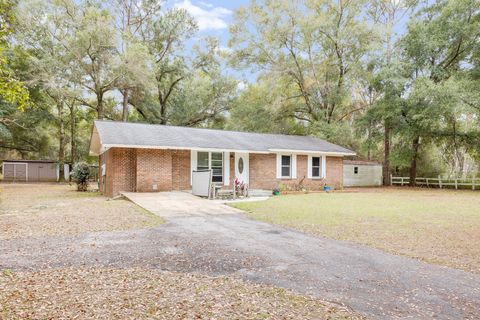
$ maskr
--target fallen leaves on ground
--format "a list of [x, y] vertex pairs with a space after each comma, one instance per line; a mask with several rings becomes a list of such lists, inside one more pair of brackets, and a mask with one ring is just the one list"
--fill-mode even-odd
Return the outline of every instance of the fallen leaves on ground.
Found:
[[163, 223], [162, 219], [125, 200], [108, 200], [95, 192], [77, 192], [74, 186], [63, 184], [5, 184], [0, 186], [0, 240], [33, 236], [40, 236], [73, 235], [88, 232], [125, 230], [152, 227]]
[[172, 319], [360, 319], [344, 308], [331, 305], [313, 298], [299, 295], [287, 290], [248, 283], [238, 279], [223, 277], [210, 277], [190, 274], [165, 272], [151, 269], [117, 269], [97, 268], [71, 269], [51, 269], [35, 272], [20, 272], [4, 271], [0, 276], [0, 319], [24, 318], [29, 319]]

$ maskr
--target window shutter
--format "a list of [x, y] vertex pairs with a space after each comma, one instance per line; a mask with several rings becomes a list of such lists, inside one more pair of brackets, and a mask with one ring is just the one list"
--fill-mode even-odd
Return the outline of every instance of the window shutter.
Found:
[[307, 177], [308, 179], [312, 179], [312, 157], [313, 156], [309, 155], [308, 156], [307, 162], [308, 160], [307, 169]]
[[277, 161], [276, 159], [276, 177], [277, 179], [281, 179], [281, 154], [277, 154], [276, 157]]
[[223, 159], [224, 177], [223, 175], [224, 185], [228, 186], [230, 181], [230, 153], [228, 152], [224, 152]]
[[190, 179], [190, 185], [192, 185], [192, 176], [193, 171], [197, 169], [197, 151], [193, 150], [191, 150], [190, 163], [190, 172], [191, 170]]
[[321, 172], [322, 178], [326, 178], [326, 156], [324, 156], [326, 155], [322, 156], [321, 161]]
[[292, 179], [296, 179], [297, 177], [297, 158], [296, 154], [292, 154], [291, 157], [291, 175]]

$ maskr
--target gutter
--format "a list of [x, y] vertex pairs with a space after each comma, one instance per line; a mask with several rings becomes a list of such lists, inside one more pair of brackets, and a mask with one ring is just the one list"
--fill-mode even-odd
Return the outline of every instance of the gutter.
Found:
[[131, 148], [142, 149], [177, 150], [189, 150], [198, 151], [217, 152], [252, 153], [261, 154], [282, 153], [305, 154], [314, 154], [330, 156], [353, 156], [357, 154], [354, 152], [331, 152], [325, 151], [305, 150], [283, 149], [268, 149], [267, 151], [251, 150], [230, 149], [210, 148], [187, 147], [165, 146], [137, 145], [117, 144], [105, 144], [100, 146], [99, 154], [97, 154], [91, 150], [89, 154], [92, 156], [97, 156], [105, 152], [111, 148]]

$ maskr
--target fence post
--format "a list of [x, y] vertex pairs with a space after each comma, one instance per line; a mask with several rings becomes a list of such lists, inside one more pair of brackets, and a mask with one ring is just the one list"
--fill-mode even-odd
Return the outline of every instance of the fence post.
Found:
[[401, 186], [405, 185], [404, 184], [404, 179], [405, 178], [401, 177]]
[[475, 188], [475, 183], [476, 179], [474, 178], [472, 178], [472, 189], [474, 192]]
[[393, 176], [394, 175], [390, 174], [390, 186], [393, 186]]
[[426, 178], [426, 183], [428, 189], [429, 187], [429, 178]]
[[441, 176], [440, 175], [438, 176], [439, 182], [439, 188], [442, 189], [442, 185]]
[[455, 189], [458, 189], [457, 177], [456, 179], [455, 177]]

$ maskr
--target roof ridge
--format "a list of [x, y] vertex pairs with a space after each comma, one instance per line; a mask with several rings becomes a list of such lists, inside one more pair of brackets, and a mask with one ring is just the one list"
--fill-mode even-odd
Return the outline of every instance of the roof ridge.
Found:
[[311, 135], [294, 135], [227, 130], [208, 128], [189, 127], [137, 122], [126, 122], [106, 120], [96, 120], [92, 134], [99, 134], [100, 143], [121, 145], [156, 145], [186, 147], [220, 148], [257, 151], [286, 150], [300, 150], [304, 152], [316, 151], [352, 154], [356, 153], [344, 147], [316, 137]]
[[224, 131], [231, 132], [244, 133], [260, 135], [269, 135], [286, 137], [304, 137], [317, 139], [328, 143], [332, 143], [320, 138], [310, 135], [293, 135], [289, 134], [271, 133], [265, 133], [249, 131], [232, 130], [220, 129], [209, 128], [195, 127], [182, 126], [174, 125], [156, 124], [139, 122], [128, 122], [112, 120], [97, 119], [93, 122], [99, 122], [114, 123], [132, 125], [141, 125], [156, 126], [169, 127], [187, 129], [204, 130], [226, 132]]

